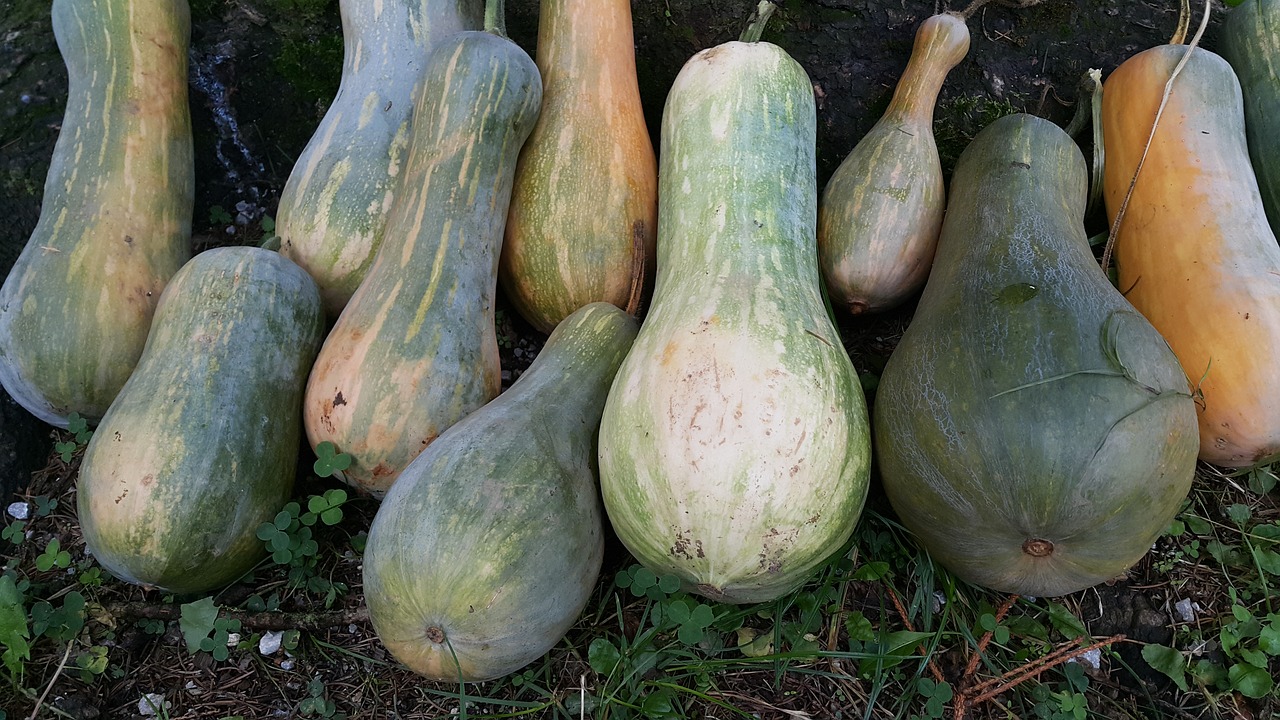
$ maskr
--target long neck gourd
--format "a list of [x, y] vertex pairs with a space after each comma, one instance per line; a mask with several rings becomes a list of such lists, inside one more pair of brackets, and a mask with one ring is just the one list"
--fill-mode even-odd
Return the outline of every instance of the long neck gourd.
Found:
[[157, 301], [169, 278], [189, 259], [194, 180], [192, 138], [187, 96], [187, 50], [190, 32], [187, 0], [55, 0], [52, 6], [53, 29], [68, 70], [68, 103], [46, 180], [39, 222], [0, 290], [0, 381], [19, 404], [46, 422], [64, 428], [72, 412], [96, 423], [127, 381], [142, 351]]

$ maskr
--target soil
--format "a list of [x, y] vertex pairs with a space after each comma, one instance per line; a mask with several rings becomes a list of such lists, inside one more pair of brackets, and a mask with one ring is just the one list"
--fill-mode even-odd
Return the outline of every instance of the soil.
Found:
[[[196, 248], [258, 241], [263, 216], [273, 216], [281, 187], [338, 85], [342, 48], [337, 0], [192, 0], [191, 100], [197, 157]], [[1021, 10], [994, 2], [971, 17], [972, 44], [969, 56], [948, 76], [935, 117], [940, 150], [947, 173], [970, 137], [996, 116], [1015, 111], [1031, 112], [1064, 124], [1074, 111], [1077, 82], [1089, 67], [1108, 72], [1138, 50], [1165, 42], [1176, 26], [1177, 3], [1136, 0], [1047, 0]], [[941, 8], [932, 0], [787, 0], [764, 38], [786, 48], [810, 74], [818, 101], [818, 175], [822, 184], [884, 109], [909, 54], [917, 24]], [[38, 220], [41, 191], [66, 100], [66, 76], [50, 28], [47, 0], [0, 0], [0, 218], [0, 272], [7, 273]], [[258, 681], [246, 679], [250, 673], [280, 670], [282, 660], [248, 656], [239, 665], [213, 667], [178, 650], [175, 622], [162, 642], [130, 626], [117, 639], [127, 653], [125, 677], [50, 700], [70, 717], [134, 717], [139, 694], [152, 688], [182, 689], [208, 708], [235, 708], [251, 717], [286, 716], [307, 696], [307, 676], [297, 671], [281, 684], [276, 704], [237, 707], [230, 700]], [[683, 63], [696, 51], [737, 37], [755, 3], [749, 0], [649, 0], [633, 3], [639, 82], [656, 146], [665, 94]], [[346, 699], [346, 707], [377, 707], [366, 716], [431, 717], [446, 710], [449, 702], [422, 690], [409, 674], [390, 674], [391, 690], [358, 687], [360, 671], [387, 658], [366, 622], [359, 618], [358, 592], [339, 600], [332, 611], [351, 613], [352, 621], [324, 630], [324, 641], [343, 650], [307, 669], [326, 668], [330, 692]], [[24, 496], [70, 497], [73, 468], [49, 464], [50, 431], [14, 408], [6, 396], [0, 419], [0, 479], [13, 478]], [[1137, 569], [1134, 579], [1099, 588], [1089, 624], [1093, 634], [1125, 633], [1144, 640], [1168, 642], [1170, 592]], [[910, 306], [871, 320], [842, 320], [843, 341], [860, 372], [877, 376], [912, 313]], [[502, 321], [504, 381], [511, 381], [532, 360], [544, 338], [504, 307]], [[754, 697], [762, 717], [783, 717], [788, 704], [826, 691], [812, 684], [797, 695], [782, 684], [753, 697], [748, 678], [739, 678], [743, 698]], [[537, 0], [507, 0], [510, 36], [532, 53], [536, 38]], [[358, 578], [358, 557], [349, 551], [329, 569], [335, 577]], [[159, 599], [154, 592], [121, 589], [115, 603], [146, 603]], [[74, 516], [64, 502], [54, 530], [75, 538]], [[359, 501], [350, 508], [356, 523], [371, 518], [372, 502]], [[1142, 680], [1165, 693], [1169, 684], [1148, 670]], [[629, 561], [615, 544], [609, 560], [615, 570]], [[225, 603], [253, 591], [240, 586], [218, 600]], [[584, 667], [581, 658], [565, 657], [566, 672]], [[1128, 648], [1123, 651], [1130, 667], [1146, 667]], [[1202, 43], [1213, 48], [1216, 21]], [[0, 487], [7, 504], [12, 487]]]

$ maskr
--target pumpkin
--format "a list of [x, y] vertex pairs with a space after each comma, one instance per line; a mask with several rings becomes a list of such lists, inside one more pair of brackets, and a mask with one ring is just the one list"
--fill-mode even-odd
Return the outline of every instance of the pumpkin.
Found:
[[139, 365], [101, 422], [85, 450], [77, 483], [78, 516], [88, 550], [100, 564], [121, 579], [179, 594], [207, 592], [230, 583], [252, 568], [266, 553], [256, 529], [273, 518], [291, 495], [301, 432], [300, 408], [303, 386], [324, 332], [324, 317], [318, 288], [304, 270], [274, 252], [248, 246], [206, 250], [182, 268], [164, 291]]
[[1109, 282], [1092, 255], [1083, 225], [1088, 183], [1083, 156], [1069, 136], [1052, 123], [1029, 115], [1010, 115], [984, 128], [962, 153], [954, 173], [935, 264], [911, 322], [882, 373], [875, 402], [875, 440], [881, 480], [897, 514], [934, 559], [964, 580], [1004, 592], [1043, 597], [1070, 593], [1114, 577], [1138, 560], [1173, 517], [1190, 488], [1198, 446], [1194, 405], [1185, 375], [1164, 340]]
[[190, 258], [190, 230], [194, 188], [192, 139], [187, 97], [187, 50], [190, 32], [187, 0], [55, 0], [52, 6], [53, 30], [68, 71], [68, 105], [47, 174], [39, 221], [0, 290], [0, 382], [25, 409], [51, 425], [65, 428], [73, 412], [96, 424], [131, 375], [145, 344], [157, 301], [169, 278]]
[[595, 469], [596, 432], [610, 382], [636, 334], [636, 323], [613, 305], [594, 302], [575, 312], [558, 325], [529, 369], [501, 396], [447, 430], [403, 471], [377, 511], [364, 551], [364, 590], [374, 628], [391, 653], [412, 669], [432, 679], [476, 681], [503, 676], [545, 654], [576, 621], [595, 586], [605, 548]]
[[658, 575], [675, 574], [688, 590], [721, 602], [767, 602], [799, 586], [849, 538], [864, 503], [870, 473], [869, 423], [861, 386], [822, 300], [816, 255], [816, 117], [812, 87], [804, 70], [781, 47], [750, 40], [725, 43], [694, 55], [677, 74], [663, 113], [659, 181], [658, 271], [653, 299], [638, 338], [615, 379], [603, 415], [599, 441], [602, 494], [612, 527], [633, 556]]
[[[1119, 284], [1128, 299], [1164, 336], [1179, 359], [1197, 395], [1201, 460], [1228, 467], [1249, 466], [1280, 455], [1280, 366], [1272, 360], [1280, 354], [1280, 248], [1267, 220], [1257, 181], [1250, 169], [1240, 89], [1230, 65], [1217, 55], [1198, 47], [1178, 74], [1122, 217], [1112, 236]], [[1104, 82], [1103, 127], [1106, 156], [1104, 194], [1108, 216], [1114, 223], [1151, 134], [1152, 124], [1174, 67], [1189, 49], [1180, 45], [1166, 45], [1145, 50], [1122, 63]]]
[[389, 213], [385, 238], [374, 264], [327, 337], [309, 379], [304, 402], [304, 425], [312, 448], [327, 440], [354, 460], [341, 477], [352, 486], [381, 498], [404, 467], [445, 429], [495, 397], [500, 389], [500, 367], [494, 320], [497, 267], [517, 156], [538, 115], [541, 84], [534, 60], [493, 26], [493, 32], [465, 30], [439, 43], [426, 64], [423, 92], [414, 113], [410, 145], [402, 179], [404, 189]]
[[968, 53], [969, 33], [964, 19], [955, 13], [942, 13], [927, 18], [917, 31], [911, 58], [882, 117], [856, 145], [829, 180], [819, 204], [818, 241], [821, 270], [833, 304], [855, 315], [891, 309], [919, 290], [928, 276], [946, 203], [941, 165], [933, 133], [933, 113], [939, 92], [948, 72]]
[[536, 60], [545, 86], [541, 114], [519, 157], [499, 270], [500, 286], [517, 311], [537, 329], [547, 333], [575, 309], [596, 301], [609, 302], [634, 314], [638, 308], [646, 267], [652, 267], [656, 229], [656, 159], [643, 114], [637, 85], [630, 0], [544, 0], [541, 4]]
[[1274, 141], [1280, 131], [1280, 73], [1275, 65], [1275, 58], [1280, 56], [1280, 3], [1275, 0], [1247, 0], [1229, 11], [1219, 30], [1218, 48], [1223, 58], [1229, 62], [1240, 84], [1243, 101], [1247, 145], [1266, 213], [1273, 231], [1280, 227], [1280, 155], [1274, 151]]
[[416, 97], [427, 89], [420, 84], [427, 56], [433, 47], [456, 32], [481, 28], [483, 3], [478, 0], [393, 0], [389, 2], [340, 0], [345, 52], [339, 91], [297, 161], [281, 194], [275, 225], [282, 242], [280, 252], [306, 269], [320, 285], [328, 316], [336, 318], [371, 267], [381, 243], [388, 216], [400, 190], [398, 183], [408, 152], [410, 120]]

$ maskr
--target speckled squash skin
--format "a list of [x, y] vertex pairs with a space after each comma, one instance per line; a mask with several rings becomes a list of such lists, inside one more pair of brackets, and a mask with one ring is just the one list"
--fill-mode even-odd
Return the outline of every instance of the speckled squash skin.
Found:
[[933, 133], [933, 112], [939, 92], [948, 72], [965, 57], [969, 47], [969, 32], [962, 17], [944, 12], [930, 17], [917, 30], [913, 52], [886, 112], [843, 161], [825, 187], [819, 206], [818, 241], [821, 270], [833, 305], [856, 315], [894, 308], [921, 288], [928, 276], [945, 208], [945, 191], [941, 165]]
[[483, 0], [340, 0], [344, 38], [344, 60], [339, 91], [295, 165], [282, 191], [275, 224], [281, 240], [280, 252], [306, 269], [320, 286], [329, 318], [338, 316], [374, 262], [391, 208], [400, 192], [398, 181], [408, 152], [411, 113], [422, 87], [423, 72], [429, 52], [441, 41], [458, 32], [482, 28]]
[[1241, 86], [1248, 150], [1259, 187], [1263, 204], [1273, 232], [1280, 228], [1280, 157], [1275, 140], [1280, 134], [1280, 0], [1246, 0], [1241, 5], [1230, 9], [1219, 31], [1218, 50], [1231, 66]]
[[605, 303], [594, 303], [570, 315], [554, 331], [532, 365], [509, 390], [444, 433], [404, 471], [379, 508], [366, 543], [363, 582], [371, 620], [384, 646], [413, 670], [437, 681], [478, 681], [504, 676], [545, 654], [575, 623], [595, 586], [603, 555], [603, 530], [595, 470], [596, 432], [610, 382], [636, 335], [636, 323], [622, 311]]
[[[1114, 241], [1118, 284], [1129, 300], [1168, 341], [1199, 395], [1200, 459], [1226, 467], [1245, 467], [1280, 457], [1280, 346], [1280, 248], [1267, 220], [1257, 181], [1250, 169], [1240, 88], [1227, 61], [1198, 47], [1178, 76]], [[1113, 223], [1143, 152], [1166, 84], [1187, 47], [1168, 45], [1147, 50], [1128, 59], [1107, 78], [1104, 88], [1103, 125], [1107, 160], [1104, 182], [1106, 209]]]
[[870, 463], [869, 424], [862, 389], [821, 298], [816, 246], [815, 110], [811, 83], [803, 69], [783, 50], [769, 43], [730, 42], [698, 53], [681, 70], [668, 97], [662, 124], [658, 275], [652, 304], [633, 348], [613, 384], [600, 429], [600, 465], [603, 496], [612, 526], [633, 555], [657, 574], [676, 574], [688, 589], [716, 600], [740, 603], [769, 601], [797, 587], [850, 536], [866, 495]]
[[471, 31], [456, 34], [438, 46], [427, 63], [424, 92], [414, 116], [409, 155], [403, 176], [404, 190], [388, 216], [386, 236], [375, 263], [327, 337], [308, 382], [304, 404], [304, 425], [312, 448], [327, 440], [354, 459], [342, 478], [352, 486], [381, 498], [407, 464], [443, 431], [499, 394], [501, 381], [494, 313], [497, 267], [517, 156], [538, 115], [541, 87], [536, 65], [523, 50], [505, 38], [489, 32]]
[[80, 468], [77, 499], [78, 513], [87, 548], [101, 565], [121, 579], [179, 594], [208, 592], [236, 580], [264, 556], [263, 542], [254, 535], [259, 525], [272, 519], [291, 495], [301, 432], [300, 404], [306, 376], [323, 336], [324, 320], [318, 288], [302, 269], [274, 252], [251, 247], [225, 247], [201, 253], [179, 271], [164, 292], [139, 365], [89, 441]]
[[96, 424], [131, 374], [145, 344], [156, 303], [169, 278], [190, 258], [191, 217], [194, 188], [192, 139], [187, 97], [189, 14], [186, 0], [55, 0], [52, 5], [52, 27], [68, 71], [68, 103], [48, 171], [38, 224], [0, 290], [0, 382], [21, 405], [45, 422], [65, 428], [73, 411]]
[[657, 162], [643, 114], [636, 74], [630, 0], [545, 0], [541, 3], [537, 57], [544, 84], [543, 111], [519, 159], [498, 277], [505, 294], [522, 316], [541, 332], [550, 332], [564, 317], [590, 302], [605, 301], [634, 313], [640, 300], [646, 272], [652, 272], [656, 236]]
[[998, 119], [975, 138], [958, 161], [934, 267], [911, 323], [883, 372], [875, 402], [875, 436], [880, 477], [896, 512], [934, 559], [967, 581], [1004, 592], [1043, 597], [1070, 593], [1112, 578], [1140, 559], [1177, 511], [1191, 484], [1197, 448], [1195, 412], [1186, 377], [1165, 342], [1108, 281], [1090, 251], [1083, 223], [1088, 180], [1083, 157], [1072, 139], [1050, 122], [1025, 114]]

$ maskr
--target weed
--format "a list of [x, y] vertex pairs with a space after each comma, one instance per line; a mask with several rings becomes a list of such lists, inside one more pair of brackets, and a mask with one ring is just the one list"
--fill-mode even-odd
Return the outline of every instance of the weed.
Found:
[[72, 435], [70, 440], [55, 442], [55, 449], [64, 463], [70, 463], [76, 452], [84, 449], [94, 433], [88, 429], [87, 421], [76, 413], [70, 413], [67, 431]]
[[275, 564], [288, 567], [288, 579], [291, 587], [301, 587], [325, 597], [325, 608], [330, 607], [338, 595], [346, 593], [348, 587], [343, 583], [333, 581], [318, 574], [319, 546], [312, 529], [319, 523], [332, 526], [338, 524], [343, 518], [342, 506], [347, 500], [347, 493], [341, 489], [331, 489], [318, 496], [310, 496], [307, 502], [308, 509], [304, 512], [298, 502], [289, 502], [272, 521], [259, 526], [256, 532], [258, 538], [263, 541]]

